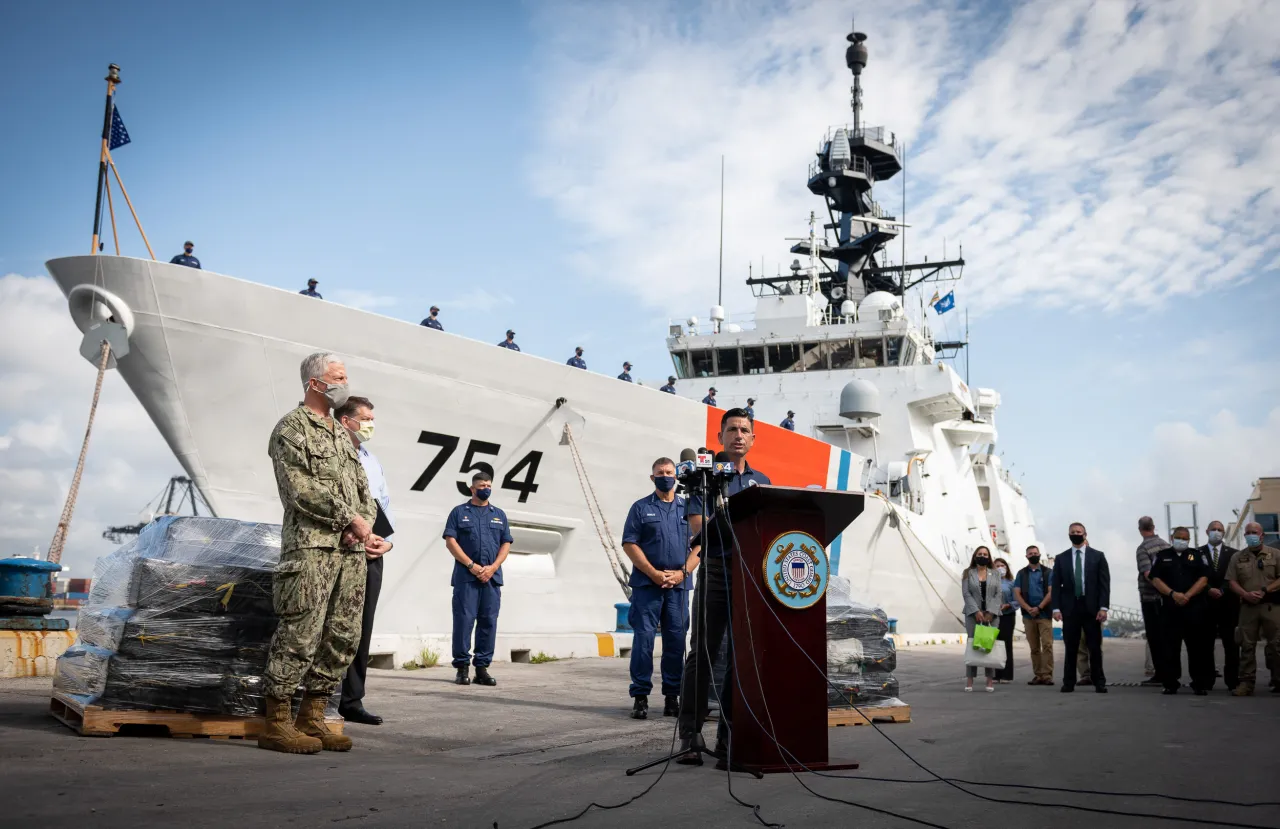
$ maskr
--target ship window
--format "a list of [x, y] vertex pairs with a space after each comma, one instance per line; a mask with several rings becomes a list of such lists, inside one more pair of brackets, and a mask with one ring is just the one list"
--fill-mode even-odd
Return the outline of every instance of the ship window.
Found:
[[1280, 514], [1255, 514], [1253, 520], [1262, 526], [1265, 545], [1275, 547], [1280, 545]]
[[888, 366], [895, 366], [899, 364], [899, 359], [902, 351], [903, 337], [887, 337], [885, 340], [887, 348], [885, 363], [884, 364]]
[[791, 343], [768, 345], [766, 350], [768, 362], [768, 369], [770, 373], [781, 373], [799, 371], [800, 349], [799, 344]]
[[848, 340], [833, 343], [833, 347], [831, 355], [831, 369], [849, 369], [856, 368], [856, 350], [857, 340]]
[[749, 375], [762, 374], [767, 372], [765, 361], [764, 347], [745, 347], [743, 350], [743, 373]]
[[904, 347], [904, 353], [902, 363], [904, 365], [913, 365], [917, 352], [917, 347], [914, 340], [908, 339]]
[[804, 355], [803, 364], [805, 370], [817, 370], [829, 368], [827, 359], [829, 350], [829, 343], [823, 342], [803, 343]]
[[709, 350], [696, 350], [689, 352], [690, 370], [691, 370], [690, 377], [710, 377], [713, 373], [713, 367], [712, 352]]
[[739, 353], [737, 348], [716, 349], [717, 367], [717, 374], [721, 376], [729, 376], [742, 374], [741, 369]]
[[689, 368], [689, 360], [687, 352], [674, 352], [672, 355], [675, 371], [675, 376], [679, 379], [686, 379], [690, 377]]
[[885, 365], [884, 356], [884, 344], [882, 338], [864, 339], [860, 341], [858, 364], [859, 368], [879, 367]]

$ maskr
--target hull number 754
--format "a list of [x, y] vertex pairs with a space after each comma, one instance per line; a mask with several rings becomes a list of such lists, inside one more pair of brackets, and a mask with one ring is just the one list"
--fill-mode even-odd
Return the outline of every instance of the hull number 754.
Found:
[[[424, 491], [445, 465], [458, 447], [461, 439], [456, 436], [422, 430], [418, 439], [419, 443], [439, 447], [439, 451], [411, 487], [412, 491]], [[527, 453], [502, 479], [501, 488], [517, 492], [519, 504], [527, 502], [529, 496], [539, 490], [535, 480], [543, 453], [535, 450]], [[457, 489], [462, 496], [470, 496], [470, 477], [473, 472], [483, 471], [496, 479], [494, 467], [486, 461], [479, 460], [478, 456], [498, 456], [502, 450], [499, 444], [473, 439], [468, 444], [459, 472], [464, 478], [456, 482]]]

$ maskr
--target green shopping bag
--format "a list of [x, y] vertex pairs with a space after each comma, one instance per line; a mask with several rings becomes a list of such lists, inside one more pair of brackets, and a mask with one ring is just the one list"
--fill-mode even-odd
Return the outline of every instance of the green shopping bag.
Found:
[[993, 648], [997, 640], [999, 633], [998, 628], [988, 625], [976, 624], [974, 629], [973, 642], [973, 648], [985, 652], [990, 652]]

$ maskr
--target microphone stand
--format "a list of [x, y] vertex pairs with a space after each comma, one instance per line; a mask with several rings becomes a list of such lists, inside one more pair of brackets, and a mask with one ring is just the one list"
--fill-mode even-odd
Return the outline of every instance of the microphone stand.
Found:
[[[710, 514], [708, 500], [712, 495], [708, 472], [700, 471], [697, 487], [702, 493], [702, 525], [701, 536], [703, 541], [695, 585], [694, 618], [690, 621], [699, 626], [694, 629], [699, 633], [698, 641], [707, 655], [708, 669], [712, 674], [708, 690], [708, 698], [714, 681], [714, 658], [706, 639], [707, 595], [709, 591], [706, 574], [707, 550]], [[730, 763], [727, 754], [723, 758], [707, 747], [701, 731], [703, 722], [696, 722], [697, 728], [690, 737], [688, 748], [674, 752], [626, 770], [626, 776], [631, 776], [658, 765], [691, 756], [697, 760], [686, 765], [702, 766], [704, 756], [726, 763], [729, 771], [750, 774], [759, 779], [763, 779], [763, 773], [759, 770], [747, 768], [736, 762]], [[693, 700], [688, 700], [686, 693], [681, 695], [681, 713], [686, 705], [697, 705], [697, 690], [702, 662], [695, 650], [694, 667]], [[718, 484], [715, 495], [722, 497]], [[695, 710], [695, 719], [699, 719], [699, 711]], [[723, 717], [723, 699], [721, 702], [721, 717]], [[726, 631], [726, 636], [731, 636], [731, 632]]]

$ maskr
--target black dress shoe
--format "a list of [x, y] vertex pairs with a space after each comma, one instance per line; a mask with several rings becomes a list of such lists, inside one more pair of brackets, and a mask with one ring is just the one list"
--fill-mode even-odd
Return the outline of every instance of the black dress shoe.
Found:
[[362, 707], [357, 709], [350, 709], [344, 710], [340, 708], [339, 712], [345, 721], [369, 725], [379, 725], [383, 723], [383, 718], [369, 712]]
[[487, 667], [476, 667], [475, 683], [484, 686], [496, 686], [497, 682], [488, 672]]
[[665, 697], [663, 717], [677, 717], [679, 714], [679, 697], [670, 695]]
[[1108, 689], [1106, 685], [1095, 685], [1095, 692], [1101, 694], [1108, 693]]
[[1074, 691], [1074, 685], [1069, 685], [1065, 683], [1059, 689], [1061, 693], [1070, 693]]
[[456, 677], [454, 683], [458, 685], [466, 686], [471, 684], [471, 681], [469, 677], [469, 671], [466, 667], [457, 669]]
[[630, 718], [640, 720], [647, 719], [648, 713], [648, 701], [647, 696], [636, 696], [634, 700], [633, 708], [630, 714]]
[[676, 763], [681, 765], [698, 766], [702, 766], [703, 762], [701, 754], [692, 748], [692, 737], [681, 737]]

